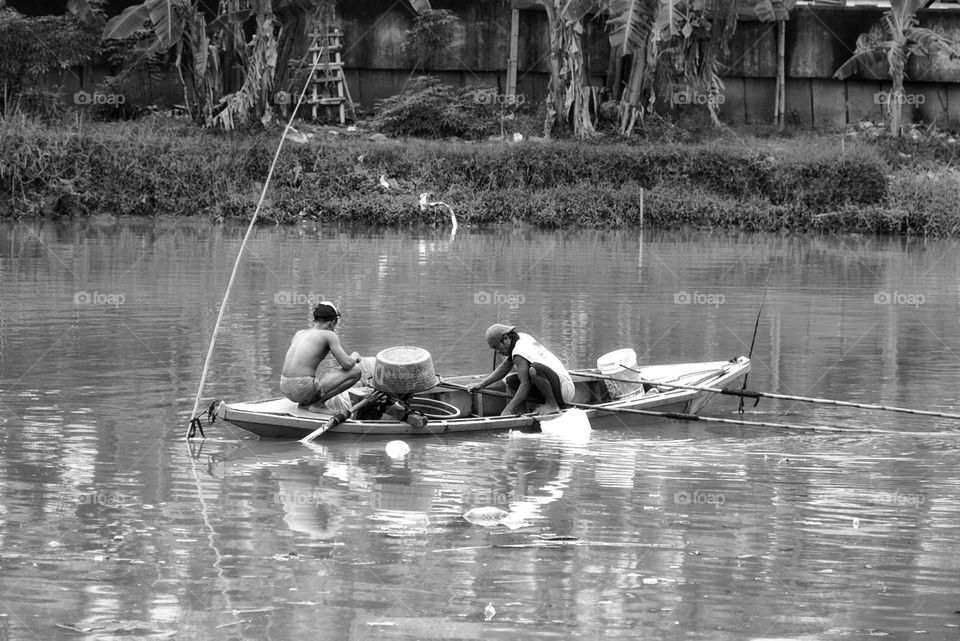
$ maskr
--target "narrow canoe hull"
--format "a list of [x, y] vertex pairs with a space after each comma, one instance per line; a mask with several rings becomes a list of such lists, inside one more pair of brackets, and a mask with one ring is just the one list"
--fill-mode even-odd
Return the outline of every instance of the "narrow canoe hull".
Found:
[[[379, 436], [417, 436], [505, 430], [538, 431], [541, 418], [528, 415], [498, 416], [506, 401], [502, 398], [440, 386], [417, 395], [445, 403], [458, 409], [459, 416], [452, 418], [430, 418], [425, 427], [417, 427], [395, 419], [361, 420], [349, 419], [325, 433]], [[575, 402], [591, 405], [585, 411], [593, 426], [636, 424], [648, 417], [619, 411], [624, 409], [663, 412], [700, 413], [714, 393], [693, 390], [664, 388], [657, 393], [647, 392], [613, 400], [604, 397], [607, 391], [598, 369], [572, 370], [577, 390]], [[332, 413], [309, 411], [284, 398], [243, 403], [219, 402], [216, 412], [220, 418], [261, 438], [300, 439], [326, 423], [332, 417]], [[728, 361], [717, 361], [643, 367], [640, 374], [644, 380], [671, 384], [717, 388], [727, 386], [750, 370], [750, 360], [742, 356]], [[446, 379], [446, 383], [465, 386], [476, 383], [481, 376], [460, 376]]]

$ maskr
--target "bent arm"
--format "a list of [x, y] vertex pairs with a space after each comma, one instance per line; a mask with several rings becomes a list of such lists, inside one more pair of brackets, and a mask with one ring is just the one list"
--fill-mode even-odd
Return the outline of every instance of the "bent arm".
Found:
[[341, 344], [338, 336], [332, 332], [328, 338], [329, 350], [330, 352], [344, 370], [351, 370], [359, 361], [359, 355], [355, 352], [347, 354]]
[[493, 383], [503, 379], [513, 367], [513, 362], [508, 358], [503, 361], [494, 371], [475, 386], [478, 389], [482, 389]]

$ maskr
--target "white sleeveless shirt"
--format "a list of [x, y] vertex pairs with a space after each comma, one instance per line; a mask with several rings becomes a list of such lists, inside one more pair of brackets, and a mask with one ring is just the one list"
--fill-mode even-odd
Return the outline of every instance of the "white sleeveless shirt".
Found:
[[557, 374], [560, 384], [563, 403], [568, 403], [572, 401], [575, 393], [575, 389], [571, 376], [559, 359], [549, 351], [529, 334], [517, 332], [519, 337], [512, 350], [511, 357], [520, 355], [533, 365], [543, 364]]

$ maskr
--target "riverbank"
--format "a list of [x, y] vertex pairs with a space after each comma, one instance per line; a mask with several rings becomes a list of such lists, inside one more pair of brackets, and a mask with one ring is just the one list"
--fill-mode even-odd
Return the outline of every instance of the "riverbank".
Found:
[[[621, 227], [641, 224], [641, 202], [644, 224], [664, 228], [688, 225], [761, 231], [827, 231], [940, 236], [960, 236], [960, 173], [948, 168], [959, 160], [957, 146], [934, 140], [917, 141], [867, 140], [847, 135], [764, 138], [727, 134], [702, 143], [529, 141], [479, 143], [370, 139], [370, 133], [336, 128], [314, 128], [298, 142], [287, 140], [261, 215], [263, 222], [292, 223], [302, 219], [389, 225], [445, 221], [449, 215], [443, 207], [420, 211], [420, 193], [450, 204], [463, 224], [521, 221], [548, 227]], [[103, 212], [124, 215], [198, 215], [218, 219], [250, 219], [279, 140], [280, 128], [252, 135], [198, 130], [180, 121], [159, 118], [131, 123], [99, 123], [70, 128], [45, 126], [23, 119], [0, 120], [0, 217], [81, 216]]]

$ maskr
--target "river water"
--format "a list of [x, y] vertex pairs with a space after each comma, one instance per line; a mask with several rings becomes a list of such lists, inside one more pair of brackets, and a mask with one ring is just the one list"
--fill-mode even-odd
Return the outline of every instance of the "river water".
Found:
[[[257, 440], [221, 422], [205, 427], [207, 439], [183, 440], [219, 307], [245, 229], [185, 220], [121, 220], [105, 217], [79, 223], [4, 223], [0, 236], [0, 639], [594, 639], [960, 639], [960, 499], [960, 425], [955, 421], [782, 401], [747, 403], [745, 419], [885, 432], [816, 433], [669, 421], [613, 426], [582, 437], [496, 434], [408, 440], [409, 454], [391, 459], [385, 441], [322, 436], [313, 447]], [[275, 397], [283, 354], [292, 333], [306, 324], [311, 302], [326, 298], [341, 305], [343, 344], [366, 355], [402, 343], [429, 348], [440, 375], [488, 372], [492, 361], [482, 332], [497, 319], [519, 324], [573, 366], [589, 366], [604, 352], [633, 346], [644, 364], [718, 359], [747, 354], [762, 301], [750, 388], [958, 413], [960, 256], [954, 243], [862, 237], [737, 234], [702, 231], [542, 231], [506, 225], [495, 229], [377, 231], [306, 227], [257, 229], [240, 266], [210, 365], [202, 402]], [[462, 514], [489, 505], [521, 515], [519, 527], [471, 525]], [[715, 398], [706, 414], [737, 419], [737, 399]]]

